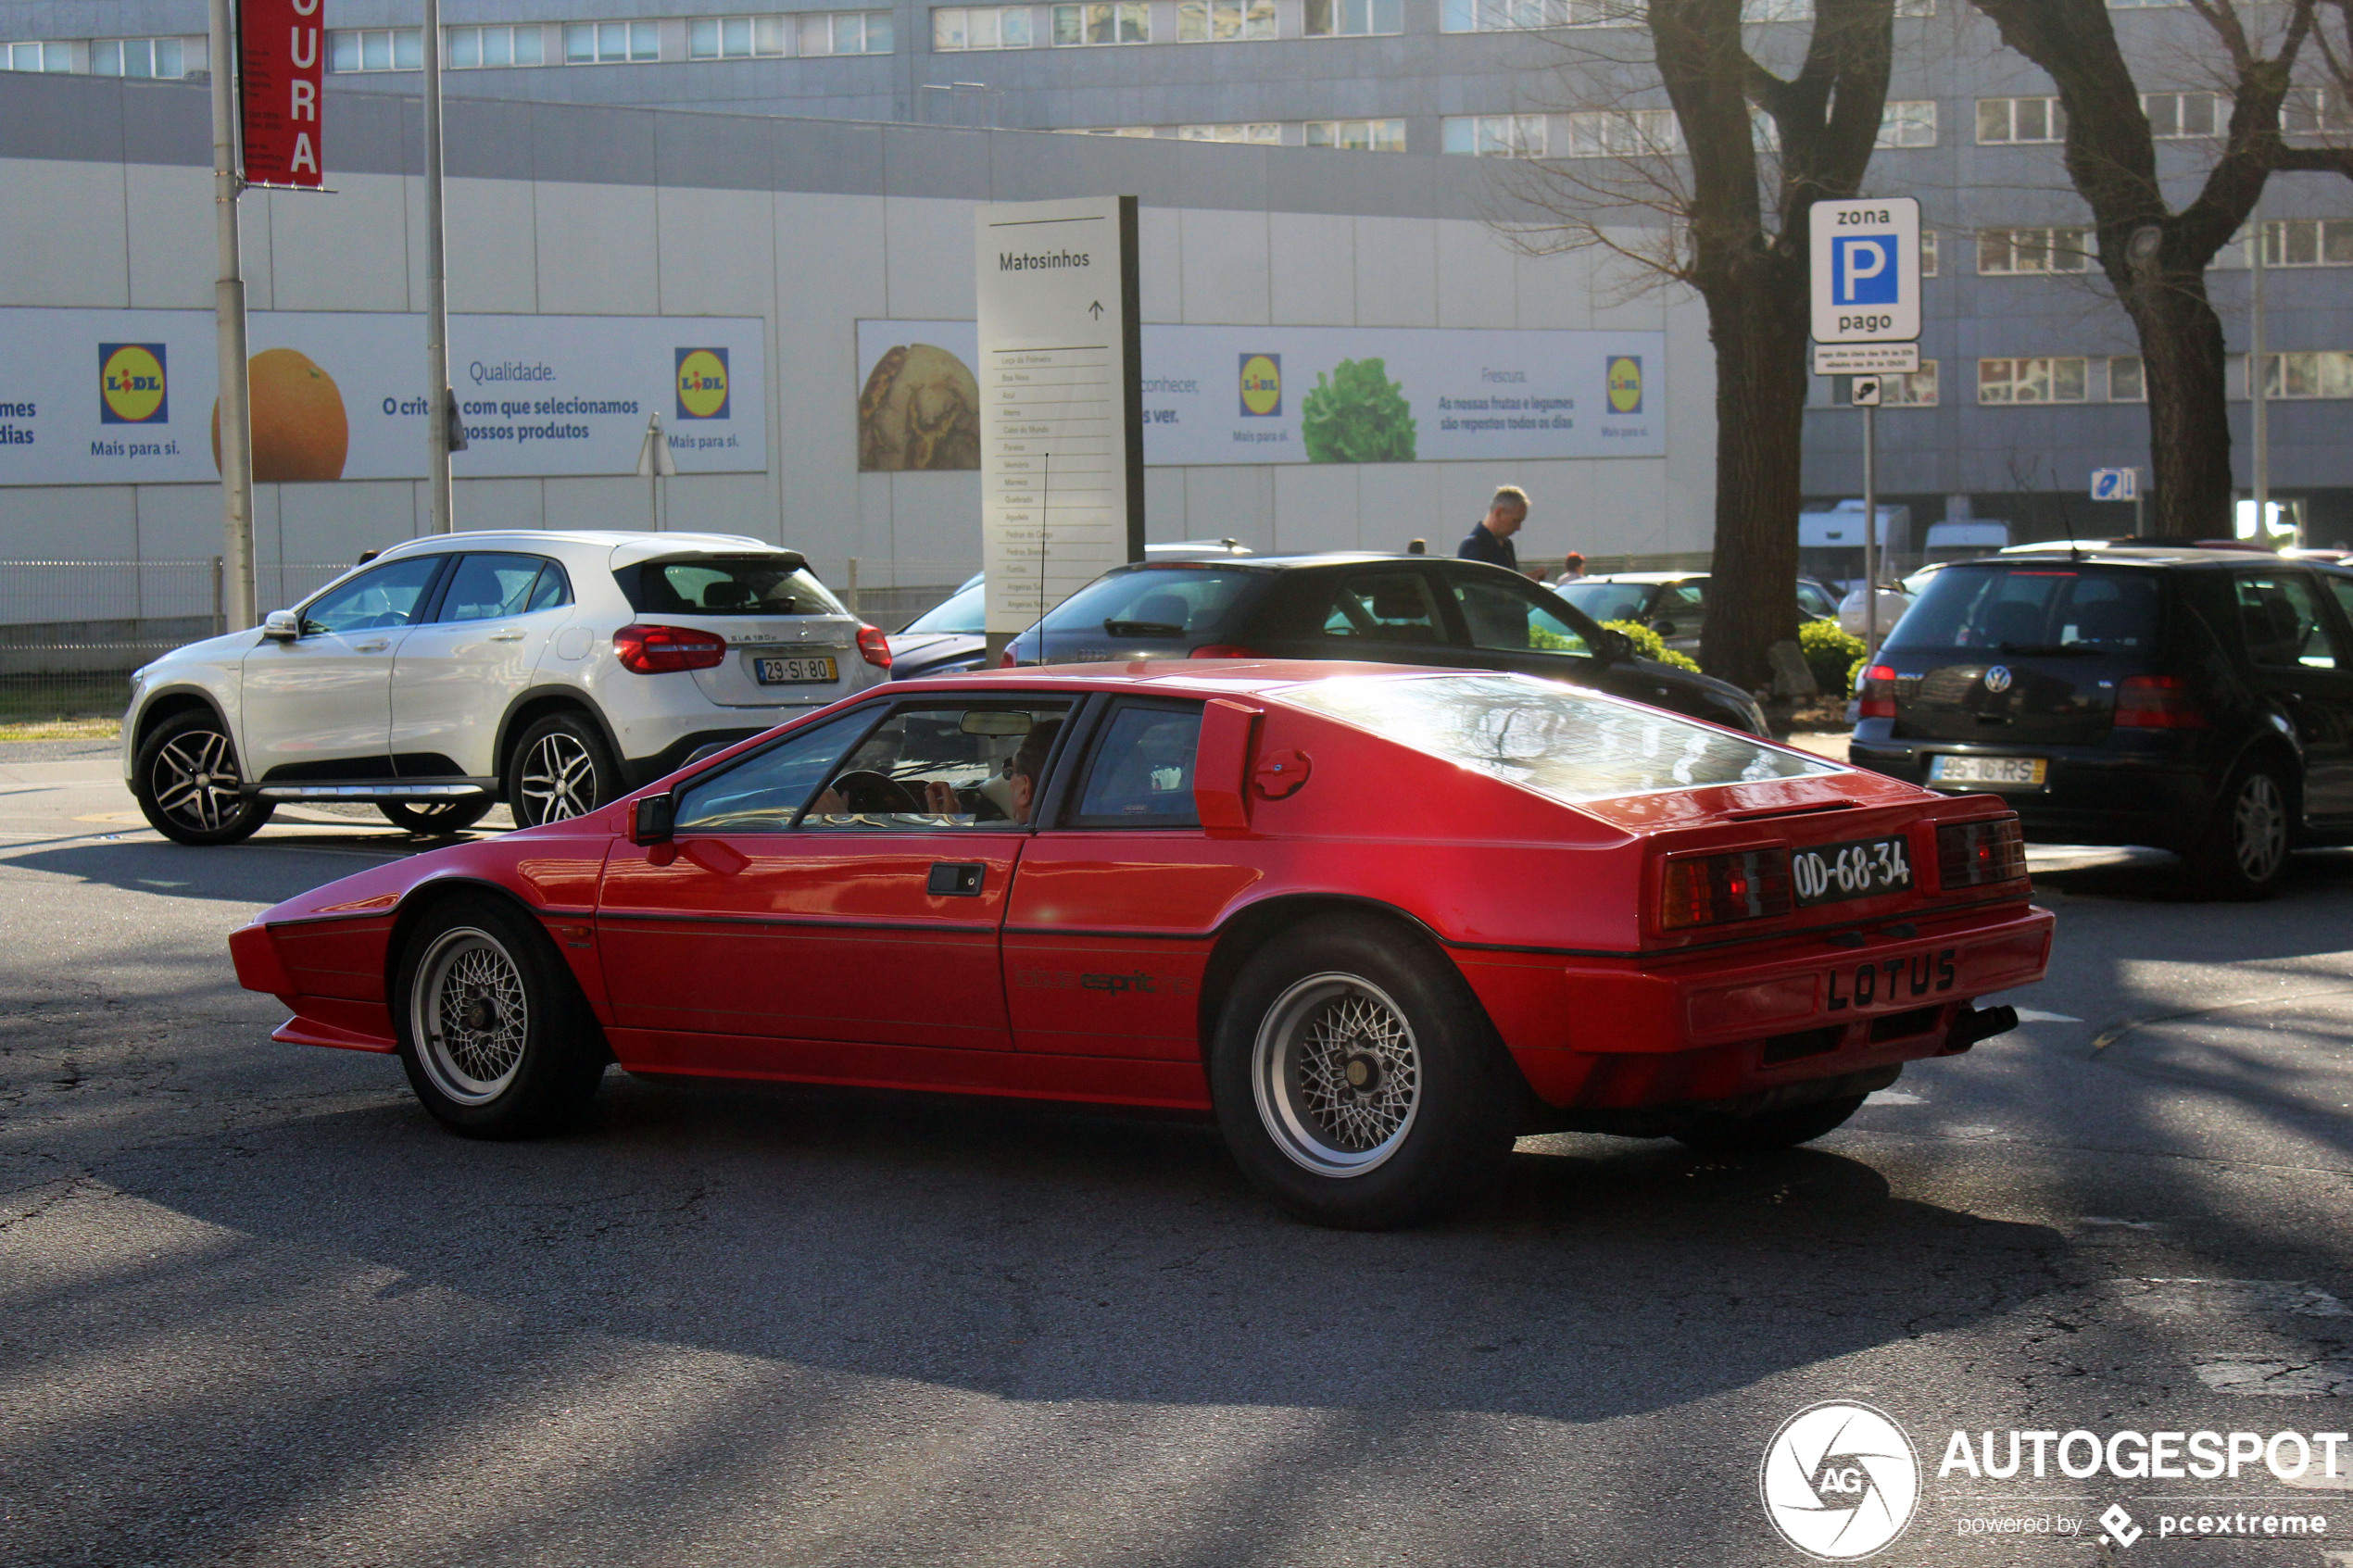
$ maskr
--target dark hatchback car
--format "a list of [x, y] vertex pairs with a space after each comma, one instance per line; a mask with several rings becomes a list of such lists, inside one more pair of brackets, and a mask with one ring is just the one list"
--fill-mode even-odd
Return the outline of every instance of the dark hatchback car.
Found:
[[2262, 897], [2275, 884], [2291, 847], [2353, 842], [2353, 578], [2246, 551], [2128, 548], [1997, 557], [1944, 567], [1893, 631], [1861, 684], [1852, 761], [1940, 791], [1995, 791], [2016, 808], [2031, 840], [2152, 846], [2183, 853], [2199, 888], [2219, 897]]
[[1634, 657], [1622, 633], [1604, 630], [1553, 592], [1503, 568], [1453, 558], [1364, 554], [1328, 554], [1208, 562], [1150, 562], [1115, 569], [1077, 592], [1007, 646], [1008, 662], [1051, 664], [1169, 658], [1256, 658], [1351, 660], [1526, 672], [1585, 685], [1752, 734], [1768, 735], [1764, 716], [1752, 696], [1730, 684]]

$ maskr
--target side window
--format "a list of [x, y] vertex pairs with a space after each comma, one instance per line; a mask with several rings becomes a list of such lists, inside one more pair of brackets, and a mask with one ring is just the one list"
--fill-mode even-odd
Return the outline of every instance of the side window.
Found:
[[1798, 597], [1801, 611], [1809, 617], [1836, 619], [1837, 608], [1823, 592], [1809, 583], [1799, 583]]
[[1095, 748], [1071, 823], [1078, 827], [1191, 828], [1200, 826], [1193, 797], [1195, 760], [1202, 712], [1201, 705], [1170, 706], [1126, 703], [1114, 709]]
[[437, 620], [446, 622], [510, 618], [526, 613], [546, 564], [539, 557], [502, 553], [470, 553], [460, 558], [443, 597]]
[[697, 780], [678, 790], [675, 812], [677, 831], [728, 832], [778, 831], [786, 828], [874, 719], [872, 708], [846, 714], [810, 730], [799, 732], [715, 774]]
[[2240, 621], [2251, 662], [2264, 666], [2334, 669], [2347, 667], [2347, 650], [2337, 646], [2334, 633], [2321, 606], [2313, 582], [2298, 573], [2241, 575], [2236, 582]]
[[1453, 592], [1463, 612], [1473, 646], [1502, 651], [1526, 651], [1588, 656], [1592, 652], [1582, 634], [1538, 595], [1523, 592], [1512, 585], [1481, 579], [1453, 583]]
[[567, 576], [560, 565], [551, 560], [543, 564], [525, 608], [525, 612], [530, 613], [570, 606], [573, 601]]
[[1070, 709], [1065, 702], [1028, 704], [1013, 699], [979, 704], [930, 704], [900, 707], [859, 745], [816, 795], [800, 822], [803, 828], [936, 831], [1026, 824], [1054, 742]]
[[2353, 578], [2330, 574], [2325, 579], [2347, 620], [2353, 622]]
[[1321, 634], [1338, 641], [1397, 643], [1439, 643], [1446, 640], [1435, 601], [1424, 575], [1417, 571], [1366, 572], [1337, 579], [1321, 599]]
[[443, 555], [423, 555], [395, 561], [367, 572], [321, 596], [302, 612], [303, 633], [341, 633], [403, 627], [411, 624], [424, 593], [447, 558]]

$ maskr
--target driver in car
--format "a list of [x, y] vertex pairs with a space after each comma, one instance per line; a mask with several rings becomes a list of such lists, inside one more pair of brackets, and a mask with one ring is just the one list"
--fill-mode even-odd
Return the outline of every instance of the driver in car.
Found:
[[[990, 821], [1026, 823], [1035, 799], [1038, 779], [1063, 721], [1051, 718], [1037, 723], [1027, 732], [1000, 773], [993, 774], [977, 785], [963, 790], [945, 780], [932, 779], [921, 781], [924, 814], [964, 818], [967, 825]], [[846, 799], [838, 787], [830, 786], [819, 793], [810, 809], [811, 815], [837, 816], [872, 809]]]

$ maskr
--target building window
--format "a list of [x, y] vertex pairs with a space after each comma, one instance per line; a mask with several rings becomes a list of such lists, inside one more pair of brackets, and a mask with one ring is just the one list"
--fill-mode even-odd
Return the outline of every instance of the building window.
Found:
[[1403, 0], [1305, 0], [1303, 32], [1309, 36], [1359, 36], [1395, 34], [1403, 32]]
[[24, 42], [6, 44], [6, 69], [18, 71], [41, 72], [70, 72], [73, 69], [71, 44], [62, 42]]
[[2353, 219], [2289, 219], [2264, 222], [2264, 264], [2273, 267], [2319, 267], [2353, 265]]
[[1274, 0], [1179, 0], [1177, 10], [1179, 43], [1202, 43], [1274, 40], [1277, 36], [1277, 19]]
[[[189, 60], [182, 40], [177, 38], [96, 40], [90, 44], [90, 71], [94, 74], [145, 79], [179, 79], [185, 74]], [[66, 46], [53, 44], [47, 48], [63, 53]], [[408, 69], [417, 69], [422, 61], [414, 61]], [[416, 30], [409, 30], [413, 40]]]
[[1546, 154], [1546, 128], [1544, 117], [1538, 114], [1448, 117], [1441, 121], [1441, 148], [1449, 155], [1541, 157]]
[[2265, 395], [2271, 399], [2353, 399], [2353, 353], [2337, 351], [2273, 353], [2265, 357]]
[[1094, 3], [1056, 5], [1051, 7], [1051, 44], [1056, 46], [1143, 44], [1150, 43], [1150, 6], [1141, 0], [1114, 0], [1114, 4], [1098, 0]]
[[2146, 392], [2144, 360], [2138, 356], [2116, 356], [2108, 359], [2108, 400], [2112, 402], [2146, 402]]
[[2087, 270], [2093, 250], [2092, 232], [2082, 228], [2034, 228], [1983, 231], [1978, 234], [1978, 272], [1982, 275], [2014, 275], [2082, 272]]
[[2353, 130], [2353, 107], [2344, 92], [2331, 88], [2294, 88], [2285, 94], [2281, 110], [2281, 130], [2289, 134], [2321, 134]]
[[[1881, 408], [1932, 408], [1939, 404], [1939, 361], [1922, 358], [1919, 370], [1910, 373], [1893, 372], [1881, 374]], [[1835, 406], [1843, 406], [1851, 396], [1851, 378], [1842, 378], [1850, 389], [1837, 393]]]
[[1923, 228], [1919, 235], [1919, 251], [1920, 273], [1923, 278], [1938, 276], [1939, 251], [1938, 233], [1934, 230]]
[[1249, 122], [1245, 123], [1189, 124], [1177, 127], [1177, 139], [1189, 141], [1274, 145], [1281, 144], [1281, 125], [1277, 122]]
[[2233, 101], [2229, 97], [2208, 92], [2143, 94], [2139, 102], [2150, 124], [2153, 136], [2158, 139], [2205, 138], [2226, 132]]
[[1680, 127], [1671, 109], [1578, 111], [1565, 116], [1567, 137], [1563, 156], [1573, 157], [1629, 157], [1669, 155], [1680, 150]]
[[1982, 144], [2055, 143], [2066, 139], [2066, 119], [2059, 100], [2054, 97], [1979, 98], [1976, 105], [1977, 140]]
[[1032, 7], [1025, 6], [1002, 6], [941, 7], [933, 11], [933, 47], [935, 52], [1032, 47], [1034, 40]]
[[448, 69], [464, 69], [543, 65], [543, 35], [540, 26], [529, 24], [521, 26], [451, 27], [445, 29], [445, 62]]
[[565, 62], [570, 65], [654, 62], [660, 59], [659, 29], [653, 21], [616, 21], [564, 25]]
[[2112, 9], [2126, 8], [2145, 8], [2177, 6], [2186, 4], [2188, 0], [2106, 0], [2108, 7]]
[[1127, 126], [1124, 127], [1078, 127], [1058, 128], [1055, 133], [1147, 139], [1156, 138], [1159, 134], [1158, 128], [1151, 126]]
[[688, 57], [697, 59], [780, 57], [791, 55], [796, 19], [783, 16], [689, 19], [687, 25]]
[[2088, 359], [2082, 358], [1987, 358], [1979, 360], [1978, 402], [1989, 405], [2080, 403], [2086, 400]]
[[1402, 119], [1351, 119], [1304, 122], [1304, 145], [1315, 147], [1386, 152], [1403, 152], [1406, 150], [1405, 122]]
[[1938, 107], [1934, 100], [1890, 102], [1884, 105], [1876, 146], [1881, 149], [1933, 147], [1937, 144]]
[[[329, 69], [335, 73], [349, 73], [422, 69], [422, 29], [406, 29], [335, 31], [329, 33]], [[94, 70], [100, 45], [93, 44]]]

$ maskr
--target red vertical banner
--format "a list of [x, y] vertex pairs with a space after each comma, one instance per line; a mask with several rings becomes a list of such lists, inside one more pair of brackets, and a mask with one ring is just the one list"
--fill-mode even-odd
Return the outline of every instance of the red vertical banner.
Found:
[[239, 8], [239, 68], [245, 180], [250, 184], [312, 189], [322, 188], [321, 117], [324, 62], [323, 0], [242, 0]]

